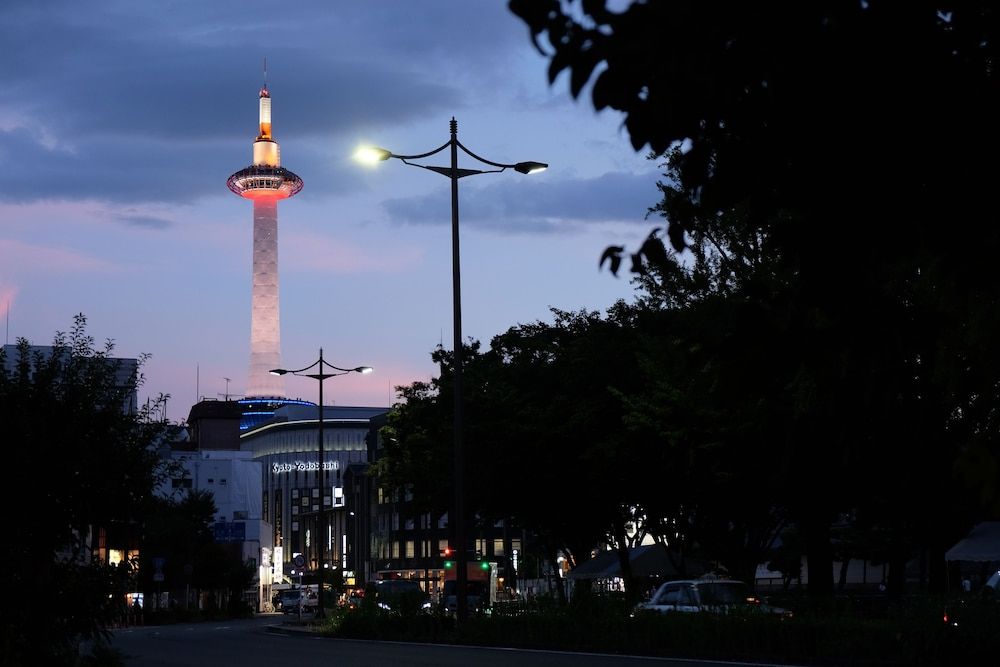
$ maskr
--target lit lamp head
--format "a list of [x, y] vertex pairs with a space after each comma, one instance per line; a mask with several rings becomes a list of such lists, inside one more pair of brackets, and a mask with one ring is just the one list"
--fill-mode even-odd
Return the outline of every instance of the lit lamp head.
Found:
[[375, 166], [378, 162], [388, 160], [393, 154], [389, 151], [381, 148], [368, 146], [362, 146], [357, 149], [354, 154], [354, 159], [363, 164], [370, 166]]
[[271, 369], [268, 374], [279, 376], [287, 374], [289, 372], [285, 369]]
[[373, 367], [361, 366], [363, 367], [358, 367], [352, 370], [362, 374], [369, 374], [373, 372]]
[[548, 168], [548, 164], [532, 161], [527, 161], [525, 162], [521, 162], [514, 165], [514, 170], [523, 174], [531, 174], [540, 172], [545, 170]]

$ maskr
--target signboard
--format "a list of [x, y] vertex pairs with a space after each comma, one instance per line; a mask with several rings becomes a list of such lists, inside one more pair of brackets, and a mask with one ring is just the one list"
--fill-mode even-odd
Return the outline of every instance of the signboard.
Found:
[[213, 527], [214, 536], [215, 542], [241, 542], [246, 540], [246, 526], [245, 522], [216, 522]]
[[283, 547], [275, 545], [272, 563], [273, 563], [273, 573], [275, 581], [279, 582], [279, 583], [283, 581]]

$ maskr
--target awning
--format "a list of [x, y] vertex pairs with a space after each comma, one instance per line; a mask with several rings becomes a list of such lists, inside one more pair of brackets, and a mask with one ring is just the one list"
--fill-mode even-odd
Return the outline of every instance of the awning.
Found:
[[[684, 565], [686, 571], [682, 573], [672, 563], [664, 547], [658, 544], [654, 544], [631, 548], [629, 558], [633, 577], [654, 576], [675, 578], [685, 576], [700, 576], [708, 570], [700, 561], [685, 558]], [[566, 575], [571, 579], [609, 579], [622, 577], [618, 550], [602, 552], [594, 558], [583, 563]]]
[[965, 538], [961, 540], [946, 552], [946, 561], [1000, 562], [1000, 521], [993, 522], [982, 522], [976, 525]]

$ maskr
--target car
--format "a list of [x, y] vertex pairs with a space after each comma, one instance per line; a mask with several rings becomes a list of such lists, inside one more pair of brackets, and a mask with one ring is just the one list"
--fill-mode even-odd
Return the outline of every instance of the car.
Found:
[[715, 578], [668, 581], [659, 586], [648, 601], [638, 604], [632, 611], [632, 616], [644, 613], [668, 613], [675, 612], [686, 613], [705, 612], [718, 614], [739, 611], [764, 613], [785, 618], [792, 616], [791, 611], [763, 603], [757, 596], [753, 595], [746, 583], [738, 580]]
[[[466, 587], [466, 602], [468, 611], [473, 614], [484, 613], [489, 607], [488, 582], [473, 580], [469, 580]], [[458, 605], [455, 580], [445, 580], [440, 605], [441, 611], [447, 615], [456, 615]]]
[[431, 608], [430, 599], [426, 592], [422, 589], [417, 581], [402, 579], [387, 579], [374, 582], [375, 596], [375, 604], [382, 610], [405, 615], [421, 612], [429, 612]]
[[301, 605], [301, 612], [315, 612], [318, 602], [318, 596], [316, 592], [309, 589], [299, 588], [287, 589], [280, 592], [280, 605], [283, 613], [298, 613]]

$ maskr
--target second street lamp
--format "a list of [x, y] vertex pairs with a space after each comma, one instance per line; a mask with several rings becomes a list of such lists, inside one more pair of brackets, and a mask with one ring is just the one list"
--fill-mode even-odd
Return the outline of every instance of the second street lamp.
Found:
[[[463, 358], [461, 316], [461, 295], [458, 190], [458, 180], [463, 177], [488, 173], [498, 173], [510, 168], [525, 175], [545, 170], [548, 164], [530, 161], [508, 164], [491, 161], [473, 153], [457, 139], [457, 121], [453, 117], [450, 122], [450, 139], [438, 148], [422, 154], [406, 155], [395, 154], [385, 149], [369, 147], [359, 149], [354, 155], [360, 161], [373, 164], [393, 158], [397, 159], [408, 165], [418, 167], [444, 175], [451, 180], [451, 213], [453, 292], [454, 406], [454, 499], [453, 516], [456, 551], [456, 610], [458, 622], [462, 624], [467, 616], [468, 549], [464, 505], [464, 455], [462, 409], [462, 380]], [[446, 167], [420, 164], [412, 161], [432, 156], [450, 147], [450, 166]], [[458, 149], [473, 159], [494, 169], [467, 169], [458, 167]]]
[[[362, 366], [350, 369], [341, 368], [325, 362], [322, 348], [319, 349], [319, 359], [306, 367], [294, 370], [284, 369], [271, 369], [270, 373], [274, 375], [291, 374], [315, 379], [319, 382], [318, 403], [318, 485], [320, 489], [318, 524], [319, 541], [318, 560], [319, 579], [316, 618], [325, 618], [324, 597], [324, 585], [327, 565], [325, 553], [328, 539], [326, 520], [325, 492], [326, 488], [326, 472], [324, 458], [324, 444], [323, 383], [327, 378], [354, 373], [368, 374], [372, 372], [372, 367]], [[318, 372], [310, 373], [305, 372], [315, 368]], [[331, 492], [331, 505], [333, 502], [333, 496]]]

